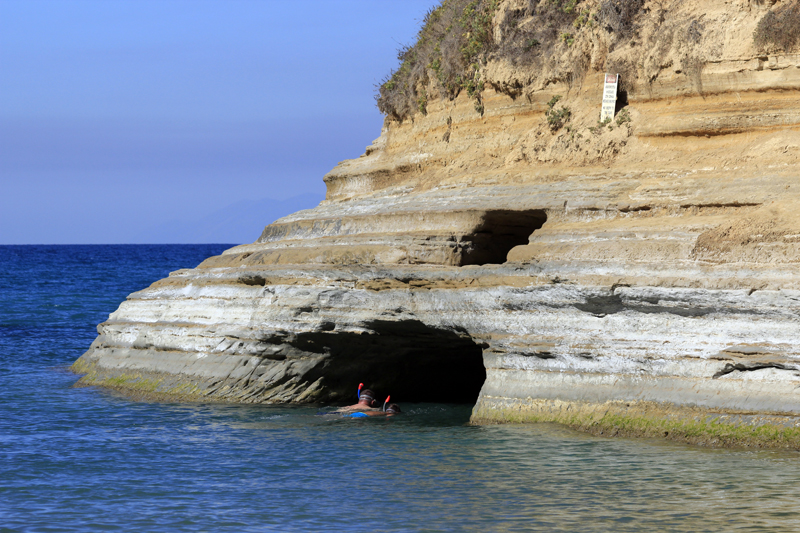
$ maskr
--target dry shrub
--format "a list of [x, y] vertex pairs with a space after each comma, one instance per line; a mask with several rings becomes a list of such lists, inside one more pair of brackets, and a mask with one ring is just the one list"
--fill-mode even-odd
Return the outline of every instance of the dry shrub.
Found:
[[792, 50], [800, 41], [800, 3], [796, 0], [782, 5], [776, 9], [768, 12], [758, 23], [754, 32], [754, 44], [760, 48], [765, 48], [771, 45], [786, 51]]
[[439, 6], [430, 10], [425, 16], [415, 44], [401, 49], [398, 54], [401, 65], [378, 87], [377, 104], [381, 111], [397, 120], [403, 120], [418, 110], [426, 113], [427, 88], [431, 83], [430, 74], [436, 81], [431, 84], [438, 89], [440, 96], [452, 99], [465, 89], [472, 95], [479, 93], [482, 88], [479, 72], [482, 63], [492, 48], [492, 19], [500, 0], [444, 0]]
[[702, 41], [703, 32], [705, 28], [703, 23], [699, 20], [692, 20], [692, 21], [687, 29], [687, 42], [694, 44], [698, 44]]
[[[501, 32], [506, 37], [497, 50], [496, 55], [516, 65], [534, 65], [551, 56], [556, 48], [566, 43], [571, 39], [563, 37], [575, 31], [574, 22], [581, 15], [580, 0], [529, 0], [527, 7], [514, 10], [505, 19], [506, 28]], [[528, 19], [524, 25], [519, 22], [524, 19]], [[584, 16], [588, 17], [588, 11]]]
[[[679, 61], [681, 70], [687, 73], [695, 84], [698, 91], [702, 90], [700, 76], [703, 65], [699, 58], [703, 55], [697, 48], [702, 44], [704, 25], [701, 20], [688, 17], [679, 18], [672, 17], [659, 21], [654, 32], [650, 33], [642, 48], [641, 71], [644, 81], [652, 83], [664, 68], [674, 67], [674, 62]], [[682, 54], [680, 58], [673, 56], [677, 50]]]
[[605, 29], [621, 38], [630, 35], [635, 28], [635, 24], [636, 16], [644, 5], [644, 0], [603, 0], [600, 5], [598, 12], [598, 19]]
[[636, 66], [631, 57], [618, 57], [607, 60], [605, 68], [606, 72], [615, 74], [619, 74], [620, 78], [618, 90], [618, 104], [623, 105], [627, 105], [627, 99], [629, 94], [635, 92], [639, 74]]

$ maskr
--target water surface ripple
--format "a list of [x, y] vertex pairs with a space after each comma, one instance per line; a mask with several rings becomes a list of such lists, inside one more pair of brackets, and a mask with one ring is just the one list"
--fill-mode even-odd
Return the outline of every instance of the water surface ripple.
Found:
[[589, 531], [800, 531], [800, 454], [774, 451], [715, 450], [655, 441], [595, 438], [553, 425], [469, 427], [469, 406], [405, 403], [406, 415], [386, 420], [354, 420], [326, 414], [327, 407], [282, 407], [133, 402], [103, 390], [71, 387], [77, 378], [63, 369], [87, 349], [95, 335], [95, 327], [130, 293], [180, 267], [192, 267], [225, 245], [161, 246], [0, 246], [0, 531]]

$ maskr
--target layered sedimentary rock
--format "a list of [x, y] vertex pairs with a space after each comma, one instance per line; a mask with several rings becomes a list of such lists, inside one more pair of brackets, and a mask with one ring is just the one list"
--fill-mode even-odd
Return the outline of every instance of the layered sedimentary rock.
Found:
[[[558, 420], [579, 424], [609, 416], [706, 419], [710, 416], [737, 423], [794, 425], [800, 406], [800, 54], [759, 51], [749, 37], [769, 6], [716, 1], [676, 3], [669, 14], [688, 28], [701, 20], [703, 31], [689, 51], [672, 42], [656, 67], [643, 61], [638, 83], [627, 86], [625, 113], [609, 125], [597, 125], [605, 69], [647, 42], [648, 31], [656, 32], [655, 7], [642, 16], [639, 40], [597, 57], [597, 34], [575, 44], [588, 59], [580, 78], [557, 76], [545, 82], [510, 64], [488, 62], [480, 114], [469, 95], [429, 100], [425, 111], [401, 122], [390, 120], [363, 156], [342, 163], [325, 177], [328, 197], [319, 207], [288, 216], [266, 227], [257, 242], [236, 247], [134, 293], [98, 329], [99, 337], [73, 367], [84, 375], [82, 382], [195, 398], [245, 402], [347, 402], [360, 380], [400, 401], [476, 401], [474, 421]], [[572, 112], [567, 127], [554, 131], [545, 116], [554, 95]], [[519, 3], [506, 0], [494, 15], [497, 26]], [[682, 68], [687, 53], [701, 66]]]

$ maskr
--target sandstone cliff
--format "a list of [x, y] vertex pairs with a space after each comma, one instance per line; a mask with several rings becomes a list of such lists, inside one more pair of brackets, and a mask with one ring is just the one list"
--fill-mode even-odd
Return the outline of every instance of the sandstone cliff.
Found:
[[[455, 91], [430, 67], [401, 97], [424, 98], [416, 109], [395, 104], [379, 137], [360, 158], [344, 161], [326, 176], [327, 199], [317, 208], [292, 214], [266, 227], [256, 243], [236, 247], [133, 294], [98, 329], [98, 338], [74, 366], [83, 382], [188, 398], [246, 402], [347, 402], [360, 380], [400, 400], [476, 401], [474, 421], [554, 420], [594, 429], [689, 437], [711, 419], [730, 429], [721, 440], [736, 441], [740, 424], [794, 427], [800, 413], [800, 214], [800, 53], [784, 42], [756, 40], [758, 23], [797, 4], [740, 0], [647, 0], [631, 12], [609, 11], [621, 2], [587, 0], [580, 2], [506, 0], [469, 3], [488, 17], [489, 47], [473, 66], [477, 86]], [[619, 108], [615, 121], [598, 124], [604, 72], [622, 74]], [[541, 38], [541, 11], [547, 2], [571, 11]], [[795, 429], [775, 429], [771, 441], [798, 443]]]

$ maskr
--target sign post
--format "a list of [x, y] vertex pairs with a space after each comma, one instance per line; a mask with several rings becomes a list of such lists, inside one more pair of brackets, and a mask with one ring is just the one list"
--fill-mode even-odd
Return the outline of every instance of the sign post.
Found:
[[605, 74], [605, 81], [600, 120], [602, 122], [614, 119], [616, 105], [618, 84], [619, 80], [619, 74]]

